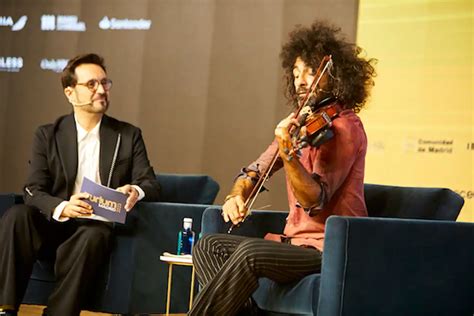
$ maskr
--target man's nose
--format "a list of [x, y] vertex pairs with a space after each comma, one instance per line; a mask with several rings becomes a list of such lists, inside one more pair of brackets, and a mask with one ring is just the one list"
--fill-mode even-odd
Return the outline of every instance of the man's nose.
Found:
[[106, 91], [103, 84], [100, 81], [97, 87], [96, 93], [103, 94], [105, 94]]
[[299, 76], [295, 79], [296, 85], [297, 90], [299, 88], [303, 88], [307, 87], [307, 83], [306, 76], [302, 75]]

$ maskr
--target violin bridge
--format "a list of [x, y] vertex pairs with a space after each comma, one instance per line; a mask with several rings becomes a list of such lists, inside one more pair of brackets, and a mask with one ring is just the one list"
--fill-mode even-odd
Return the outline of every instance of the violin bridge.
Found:
[[322, 111], [322, 116], [330, 128], [332, 125], [332, 121], [331, 117], [326, 113], [328, 112]]

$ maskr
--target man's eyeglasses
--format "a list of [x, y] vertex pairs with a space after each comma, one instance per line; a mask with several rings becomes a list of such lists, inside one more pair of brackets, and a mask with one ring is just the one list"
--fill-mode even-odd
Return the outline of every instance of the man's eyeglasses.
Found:
[[103, 79], [99, 81], [100, 80], [92, 79], [90, 80], [85, 83], [76, 83], [76, 85], [81, 85], [87, 87], [90, 91], [95, 92], [98, 88], [100, 83], [102, 85], [103, 89], [107, 91], [110, 90], [111, 86], [112, 86], [112, 82], [111, 80], [107, 78], [108, 79]]

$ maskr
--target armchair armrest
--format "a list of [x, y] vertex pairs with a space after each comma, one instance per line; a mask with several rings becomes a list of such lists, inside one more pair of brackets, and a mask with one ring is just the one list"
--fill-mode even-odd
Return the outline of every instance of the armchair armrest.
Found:
[[0, 217], [2, 216], [5, 211], [11, 207], [16, 204], [21, 204], [23, 203], [23, 199], [21, 195], [13, 193], [0, 193]]
[[474, 310], [474, 274], [472, 270], [474, 263], [474, 253], [471, 248], [474, 243], [474, 223], [466, 223], [442, 221], [370, 218], [353, 218], [332, 216], [327, 220], [325, 246], [322, 268], [318, 315], [472, 315]]

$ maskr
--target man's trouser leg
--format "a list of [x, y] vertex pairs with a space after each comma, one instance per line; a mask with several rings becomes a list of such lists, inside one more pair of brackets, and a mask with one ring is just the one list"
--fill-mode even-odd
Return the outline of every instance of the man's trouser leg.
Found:
[[279, 283], [286, 283], [298, 280], [309, 274], [320, 271], [322, 256], [318, 250], [294, 246], [287, 244], [260, 239], [229, 235], [207, 235], [200, 240], [193, 251], [193, 261], [199, 281], [203, 287], [195, 301], [189, 315], [195, 316], [200, 315], [235, 315], [248, 299], [258, 286], [258, 278], [267, 277]]
[[49, 223], [39, 211], [31, 207], [24, 205], [15, 205], [6, 212], [0, 221], [0, 305], [5, 309], [12, 309], [17, 310], [25, 293], [29, 278], [32, 272], [32, 268], [42, 244], [45, 230]]
[[79, 315], [84, 302], [89, 299], [94, 289], [98, 284], [97, 280], [100, 272], [104, 270], [104, 267], [108, 262], [110, 254], [110, 248], [112, 232], [112, 224], [91, 220], [85, 221], [78, 221], [76, 230], [71, 236], [59, 246], [56, 253], [55, 272], [57, 281], [57, 285], [48, 300], [47, 315], [59, 316], [64, 315], [72, 316]]

